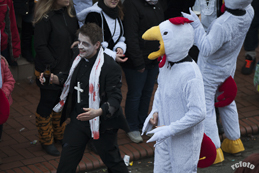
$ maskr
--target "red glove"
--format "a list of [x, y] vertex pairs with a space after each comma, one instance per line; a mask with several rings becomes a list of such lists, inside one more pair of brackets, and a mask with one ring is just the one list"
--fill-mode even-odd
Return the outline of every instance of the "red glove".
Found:
[[208, 167], [213, 164], [216, 158], [216, 154], [217, 154], [215, 145], [214, 144], [208, 136], [204, 133], [202, 144], [201, 143], [200, 159], [198, 163], [198, 167], [200, 168], [204, 168]]
[[6, 122], [9, 116], [10, 110], [10, 106], [8, 100], [5, 95], [3, 91], [2, 90], [1, 88], [0, 90], [0, 124], [2, 124]]
[[217, 97], [218, 102], [215, 103], [215, 107], [224, 107], [228, 105], [233, 102], [237, 94], [237, 87], [235, 82], [234, 80], [231, 76], [227, 78], [224, 82], [219, 88], [219, 91], [223, 93]]

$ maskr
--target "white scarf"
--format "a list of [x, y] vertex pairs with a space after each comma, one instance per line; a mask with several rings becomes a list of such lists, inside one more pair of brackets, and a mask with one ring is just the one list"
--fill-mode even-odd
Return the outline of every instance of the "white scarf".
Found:
[[[97, 58], [93, 66], [90, 74], [89, 85], [89, 108], [95, 109], [99, 109], [100, 103], [99, 91], [100, 87], [99, 82], [99, 78], [104, 61], [103, 49], [101, 47], [98, 54]], [[60, 97], [60, 102], [52, 109], [56, 112], [61, 112], [63, 108], [66, 101], [70, 86], [70, 82], [74, 71], [81, 59], [81, 57], [77, 56], [73, 62], [72, 66], [69, 72], [69, 75], [64, 85], [61, 96]], [[93, 139], [99, 139], [99, 116], [93, 119], [89, 120], [91, 130]]]

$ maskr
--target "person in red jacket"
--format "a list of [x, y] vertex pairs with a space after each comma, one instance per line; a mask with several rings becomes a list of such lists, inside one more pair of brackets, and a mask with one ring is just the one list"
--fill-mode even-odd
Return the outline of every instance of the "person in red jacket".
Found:
[[[15, 81], [11, 72], [8, 66], [8, 63], [2, 55], [0, 58], [0, 88], [3, 92], [7, 99], [8, 99], [9, 105], [11, 105], [13, 101], [11, 96], [11, 92], [12, 92], [14, 87]], [[1, 124], [0, 127], [0, 140], [1, 142], [1, 138], [3, 129], [3, 124]], [[0, 165], [2, 162], [1, 157], [0, 159]]]
[[17, 64], [16, 60], [20, 55], [21, 51], [20, 44], [20, 40], [18, 30], [16, 23], [16, 21], [14, 9], [12, 0], [0, 0], [0, 20], [1, 40], [1, 55], [3, 55], [7, 60], [10, 66], [17, 66]]

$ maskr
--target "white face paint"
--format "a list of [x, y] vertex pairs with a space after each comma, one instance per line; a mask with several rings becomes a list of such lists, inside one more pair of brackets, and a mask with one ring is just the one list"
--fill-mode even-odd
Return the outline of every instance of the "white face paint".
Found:
[[97, 52], [98, 46], [96, 45], [97, 44], [93, 45], [89, 37], [87, 36], [85, 36], [80, 33], [79, 34], [78, 39], [79, 43], [78, 46], [79, 50], [79, 54], [81, 58], [84, 58], [89, 59], [93, 57]]

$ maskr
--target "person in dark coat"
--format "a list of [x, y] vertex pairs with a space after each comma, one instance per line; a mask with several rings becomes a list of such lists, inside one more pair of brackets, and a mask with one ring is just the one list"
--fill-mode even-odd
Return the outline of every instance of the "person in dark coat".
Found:
[[[69, 69], [73, 53], [71, 46], [76, 39], [76, 32], [78, 28], [78, 23], [74, 13], [72, 0], [68, 1], [64, 0], [54, 0], [49, 3], [51, 1], [46, 0], [42, 0], [36, 3], [34, 23], [35, 25], [35, 38], [34, 45], [36, 53], [35, 62], [35, 74], [38, 78], [48, 65], [52, 73], [56, 74]], [[60, 121], [61, 113], [53, 112], [52, 109], [58, 102], [62, 87], [50, 84], [51, 85], [41, 85], [37, 79], [36, 82], [40, 89], [40, 99], [36, 113], [36, 125], [38, 129], [39, 137], [39, 142], [41, 143], [42, 147], [48, 154], [56, 156], [60, 155], [60, 153], [54, 145], [54, 141], [62, 141], [65, 127], [65, 123], [60, 126]]]
[[24, 58], [29, 62], [33, 62], [32, 45], [32, 40], [34, 32], [34, 28], [32, 24], [33, 17], [34, 11], [34, 0], [13, 0], [13, 2], [16, 18], [16, 20], [18, 16], [21, 16], [22, 20], [21, 39], [21, 53]]
[[139, 129], [142, 129], [143, 124], [148, 114], [148, 111], [153, 90], [156, 78], [158, 74], [158, 64], [157, 60], [149, 60], [148, 57], [149, 54], [159, 49], [159, 41], [146, 41], [142, 39], [142, 35], [143, 35], [145, 31], [154, 26], [156, 26], [164, 20], [164, 12], [161, 5], [159, 1], [137, 0], [125, 0], [123, 4], [124, 8], [124, 20], [123, 22], [124, 26], [127, 49], [126, 53], [127, 61], [121, 64], [122, 67], [125, 74], [128, 87], [125, 109], [125, 114], [130, 128], [130, 132], [128, 134], [129, 137], [133, 142], [138, 143], [144, 141], [140, 135]]
[[[63, 111], [62, 116], [62, 122], [67, 118], [71, 118], [71, 121], [66, 128], [63, 141], [63, 147], [57, 173], [75, 173], [77, 166], [83, 156], [86, 145], [91, 139], [99, 155], [104, 163], [108, 168], [108, 172], [117, 173], [127, 173], [128, 171], [126, 165], [121, 157], [117, 143], [117, 132], [120, 127], [127, 132], [129, 131], [128, 126], [123, 114], [120, 105], [122, 97], [120, 87], [121, 89], [121, 71], [120, 67], [113, 59], [113, 58], [104, 53], [103, 49], [100, 45], [102, 41], [102, 31], [100, 27], [93, 23], [89, 23], [82, 26], [78, 31], [78, 38], [79, 42], [78, 46], [79, 50], [79, 54], [75, 59], [68, 73], [63, 73], [56, 75], [52, 74], [51, 81], [64, 87], [60, 98], [60, 102], [54, 108], [55, 111]], [[41, 74], [41, 81], [43, 84], [43, 79]]]

